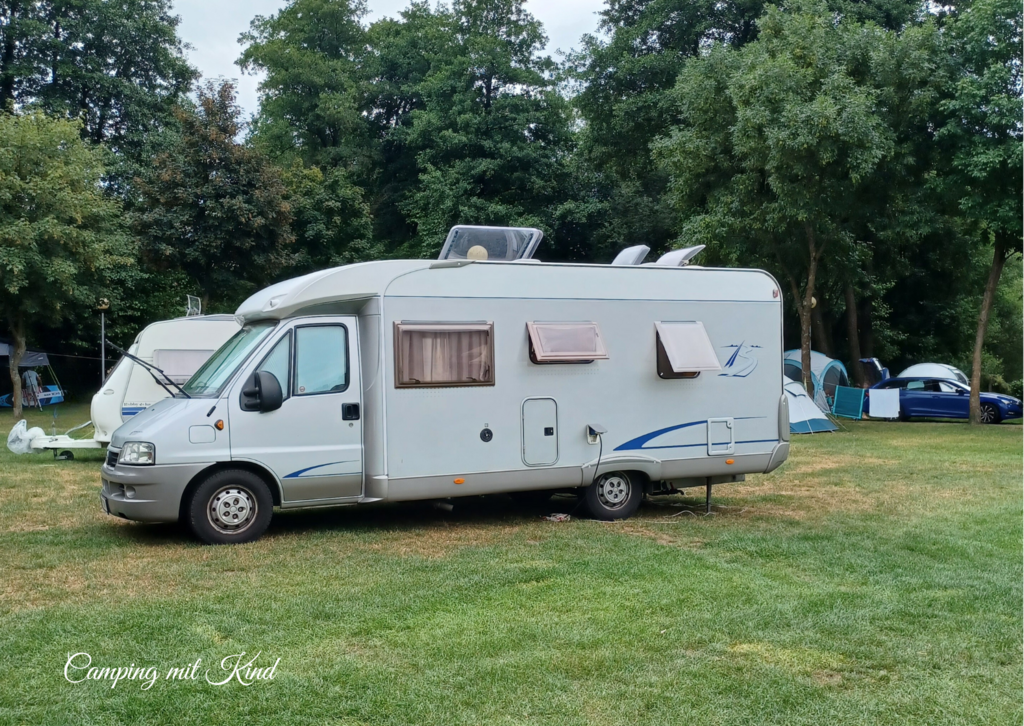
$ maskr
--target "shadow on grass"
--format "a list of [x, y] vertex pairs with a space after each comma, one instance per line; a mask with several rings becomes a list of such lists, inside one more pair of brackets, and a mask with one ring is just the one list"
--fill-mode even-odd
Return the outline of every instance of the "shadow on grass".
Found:
[[[558, 494], [548, 502], [537, 504], [526, 504], [515, 501], [505, 494], [459, 498], [448, 502], [452, 507], [450, 511], [434, 501], [423, 501], [371, 504], [276, 511], [265, 536], [290, 537], [314, 534], [346, 533], [355, 535], [384, 532], [391, 534], [420, 533], [426, 530], [440, 530], [454, 527], [497, 528], [519, 527], [537, 523], [543, 516], [555, 513], [568, 513], [573, 520], [589, 520], [590, 516], [581, 506], [579, 498], [571, 494]], [[184, 523], [131, 523], [118, 529], [116, 537], [141, 546], [163, 546], [175, 544], [198, 544]], [[661, 520], [682, 517], [706, 517], [704, 497], [675, 495], [644, 501], [636, 515], [628, 521]], [[711, 516], [726, 516], [737, 513], [741, 508], [713, 504]]]

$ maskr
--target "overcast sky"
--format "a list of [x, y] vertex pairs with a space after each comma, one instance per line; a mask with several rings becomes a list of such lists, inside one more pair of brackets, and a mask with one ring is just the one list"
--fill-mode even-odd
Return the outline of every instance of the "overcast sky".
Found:
[[[193, 47], [189, 52], [190, 61], [200, 70], [205, 78], [232, 78], [238, 81], [239, 101], [249, 114], [256, 111], [258, 78], [243, 75], [234, 63], [240, 54], [238, 36], [247, 29], [252, 18], [257, 14], [270, 15], [286, 4], [283, 0], [174, 0], [175, 11], [181, 17], [180, 36]], [[603, 4], [603, 0], [528, 0], [527, 9], [542, 22], [549, 41], [547, 53], [554, 56], [557, 50], [566, 51], [577, 46], [580, 36], [596, 29], [598, 12]], [[382, 17], [395, 16], [408, 4], [407, 0], [368, 0], [370, 14], [366, 20], [370, 22]]]

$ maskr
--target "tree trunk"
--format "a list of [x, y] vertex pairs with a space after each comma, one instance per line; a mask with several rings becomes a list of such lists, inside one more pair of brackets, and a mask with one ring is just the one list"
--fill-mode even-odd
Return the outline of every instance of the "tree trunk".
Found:
[[16, 43], [14, 32], [19, 24], [17, 16], [21, 10], [18, 2], [11, 2], [8, 8], [8, 21], [4, 40], [2, 56], [0, 60], [0, 111], [5, 111], [13, 113], [14, 89], [16, 80], [14, 71], [12, 67], [15, 59]]
[[807, 281], [800, 312], [801, 322], [801, 364], [803, 385], [810, 396], [814, 399], [817, 392], [813, 388], [811, 363], [812, 321], [812, 304], [814, 296], [816, 277], [816, 269], [820, 251], [816, 249], [814, 233], [810, 225], [805, 225], [809, 252]]
[[13, 388], [12, 399], [13, 417], [17, 420], [23, 418], [22, 403], [22, 393], [21, 378], [19, 374], [19, 366], [26, 349], [23, 319], [21, 313], [17, 313], [10, 319], [10, 330], [14, 344], [9, 357], [9, 370]]
[[812, 337], [814, 341], [815, 348], [819, 351], [830, 357], [834, 357], [833, 350], [827, 328], [824, 321], [822, 310], [822, 306], [819, 302], [812, 310]]
[[981, 424], [980, 385], [983, 346], [989, 317], [995, 293], [1006, 258], [1005, 247], [1002, 240], [997, 237], [994, 248], [992, 264], [984, 292], [978, 322], [974, 347], [971, 380], [970, 405], [970, 424]]
[[856, 296], [852, 285], [847, 284], [844, 291], [846, 306], [846, 315], [848, 343], [851, 360], [851, 368], [855, 385], [862, 388], [867, 388], [867, 383], [860, 360], [862, 356], [860, 348], [859, 331]]
[[874, 346], [874, 339], [872, 317], [872, 303], [870, 298], [865, 298], [862, 302], [859, 314], [859, 320], [861, 336], [861, 356], [865, 358], [871, 358], [875, 357]]

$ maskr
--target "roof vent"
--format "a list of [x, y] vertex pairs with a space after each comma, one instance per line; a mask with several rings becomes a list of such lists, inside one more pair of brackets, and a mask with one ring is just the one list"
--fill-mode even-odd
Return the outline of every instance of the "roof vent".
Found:
[[650, 247], [646, 245], [637, 245], [626, 248], [619, 252], [611, 264], [614, 265], [626, 265], [631, 266], [640, 265], [650, 251]]
[[660, 266], [687, 266], [695, 256], [705, 249], [705, 245], [699, 245], [670, 251], [659, 258], [656, 264]]
[[541, 231], [534, 228], [498, 227], [459, 225], [451, 228], [438, 259], [443, 260], [507, 261], [531, 259], [543, 236]]

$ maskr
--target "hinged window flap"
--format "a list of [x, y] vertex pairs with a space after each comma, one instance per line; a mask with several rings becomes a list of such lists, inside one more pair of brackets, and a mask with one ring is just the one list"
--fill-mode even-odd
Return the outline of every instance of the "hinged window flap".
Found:
[[702, 322], [655, 322], [657, 335], [665, 351], [673, 372], [679, 373], [721, 370], [720, 362]]
[[609, 359], [598, 325], [594, 322], [548, 323], [527, 322], [529, 336], [533, 347], [533, 356], [536, 362], [587, 362], [600, 359]]

